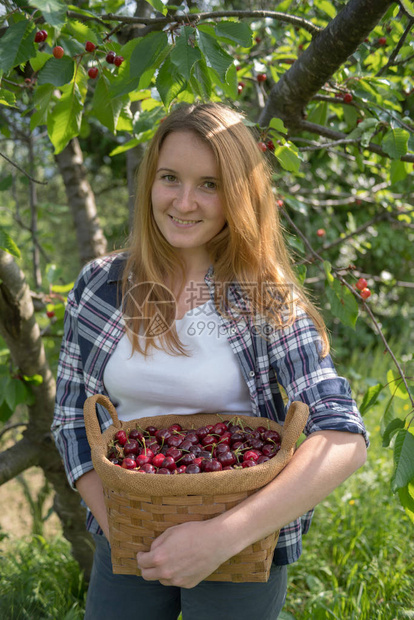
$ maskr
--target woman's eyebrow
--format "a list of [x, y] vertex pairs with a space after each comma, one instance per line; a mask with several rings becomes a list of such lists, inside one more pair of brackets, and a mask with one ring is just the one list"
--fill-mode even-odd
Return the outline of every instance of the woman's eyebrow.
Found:
[[[164, 167], [159, 167], [161, 168], [157, 169], [157, 173], [162, 171], [169, 172], [176, 174], [178, 173], [173, 169]], [[205, 180], [218, 180], [218, 177], [216, 177], [213, 175], [203, 175], [205, 176], [201, 176], [200, 179]]]

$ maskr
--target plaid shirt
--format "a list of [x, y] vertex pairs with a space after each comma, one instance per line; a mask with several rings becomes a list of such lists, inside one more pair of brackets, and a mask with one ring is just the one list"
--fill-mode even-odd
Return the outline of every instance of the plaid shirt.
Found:
[[[232, 284], [229, 291], [231, 318], [220, 318], [230, 345], [238, 360], [249, 390], [253, 415], [270, 418], [283, 425], [288, 405], [295, 400], [301, 400], [309, 406], [310, 413], [304, 435], [321, 430], [337, 430], [363, 434], [368, 446], [368, 440], [364, 425], [346, 379], [338, 376], [329, 355], [321, 359], [318, 353], [321, 345], [319, 334], [310, 318], [300, 308], [292, 326], [272, 331], [263, 338], [264, 320], [255, 323], [242, 311], [245, 306], [241, 290]], [[105, 366], [125, 331], [117, 290], [125, 263], [125, 255], [119, 254], [93, 260], [83, 268], [67, 301], [64, 332], [57, 374], [57, 395], [52, 429], [57, 446], [63, 459], [68, 479], [73, 488], [78, 478], [93, 468], [83, 417], [83, 405], [86, 398], [97, 393], [107, 394], [103, 382]], [[297, 560], [301, 553], [301, 537], [309, 528], [314, 511], [310, 511], [302, 517], [282, 528], [275, 553], [275, 563], [289, 564]], [[112, 423], [106, 410], [98, 404], [98, 417], [103, 431]], [[87, 529], [94, 533], [102, 533], [96, 520], [88, 510], [87, 517]], [[212, 300], [214, 293], [213, 271], [211, 267], [205, 278]], [[282, 385], [289, 399], [286, 406], [279, 389]]]

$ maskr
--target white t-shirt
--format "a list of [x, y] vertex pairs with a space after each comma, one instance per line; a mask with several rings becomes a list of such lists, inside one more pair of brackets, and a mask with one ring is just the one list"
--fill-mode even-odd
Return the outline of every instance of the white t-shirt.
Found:
[[127, 421], [137, 418], [168, 414], [225, 413], [244, 415], [252, 415], [250, 395], [238, 361], [228, 341], [219, 316], [215, 310], [213, 302], [209, 300], [204, 304], [187, 312], [182, 319], [176, 321], [177, 334], [190, 356], [172, 355], [162, 350], [152, 348], [148, 357], [136, 352], [131, 356], [132, 346], [126, 334], [121, 338], [104, 371], [103, 381], [110, 398], [116, 404], [118, 415], [121, 420]]

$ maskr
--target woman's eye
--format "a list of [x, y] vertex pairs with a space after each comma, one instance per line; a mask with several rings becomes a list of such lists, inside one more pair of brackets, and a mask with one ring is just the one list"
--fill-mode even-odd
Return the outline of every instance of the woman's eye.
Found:
[[163, 177], [162, 178], [168, 182], [173, 182], [177, 179], [176, 178], [174, 175], [168, 174], [167, 175], [163, 175]]
[[216, 182], [210, 181], [206, 181], [204, 184], [204, 186], [208, 189], [217, 189], [217, 185]]

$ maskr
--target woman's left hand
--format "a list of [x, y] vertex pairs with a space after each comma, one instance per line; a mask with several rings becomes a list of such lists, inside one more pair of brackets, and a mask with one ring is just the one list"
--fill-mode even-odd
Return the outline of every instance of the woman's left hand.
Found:
[[209, 521], [197, 522], [190, 522], [171, 527], [153, 541], [149, 552], [138, 552], [137, 557], [137, 562], [143, 578], [147, 580], [159, 580], [162, 585], [175, 586], [186, 588], [193, 588], [212, 573], [231, 556], [226, 556], [222, 543], [213, 524], [214, 519]]

